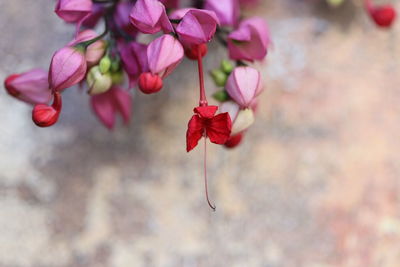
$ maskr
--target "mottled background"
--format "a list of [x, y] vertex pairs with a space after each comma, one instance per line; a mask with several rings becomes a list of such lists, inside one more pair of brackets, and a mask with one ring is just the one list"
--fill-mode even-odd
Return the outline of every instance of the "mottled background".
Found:
[[[265, 64], [260, 66], [267, 89], [262, 96], [257, 120], [242, 146], [232, 151], [210, 145], [209, 154], [210, 191], [217, 205], [217, 212], [211, 213], [204, 199], [202, 169], [202, 149], [198, 148], [190, 154], [185, 153], [185, 129], [197, 99], [196, 64], [185, 61], [169, 79], [162, 93], [153, 96], [135, 95], [132, 124], [110, 133], [93, 117], [87, 104], [88, 96], [74, 88], [65, 91], [65, 106], [59, 124], [47, 129], [38, 129], [30, 120], [30, 107], [14, 100], [0, 90], [0, 267], [105, 266], [218, 267], [222, 266], [279, 267], [400, 267], [400, 137], [400, 58], [399, 21], [391, 31], [378, 30], [367, 18], [357, 1], [349, 1], [338, 9], [329, 9], [322, 1], [290, 0], [265, 0], [256, 12], [268, 19], [275, 43]], [[47, 68], [52, 52], [70, 40], [73, 29], [59, 20], [53, 12], [53, 2], [48, 0], [0, 0], [0, 79], [13, 72], [20, 72], [36, 66]], [[215, 45], [206, 61], [207, 69], [216, 67], [224, 52]], [[209, 93], [214, 89], [208, 80]]]

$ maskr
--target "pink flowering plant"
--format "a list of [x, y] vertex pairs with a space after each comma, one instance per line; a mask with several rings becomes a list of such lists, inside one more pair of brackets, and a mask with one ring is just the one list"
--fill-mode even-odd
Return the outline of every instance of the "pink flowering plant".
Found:
[[[70, 42], [55, 52], [51, 60], [48, 71], [36, 68], [19, 74], [11, 74], [4, 82], [5, 88], [10, 95], [20, 100], [33, 105], [32, 120], [38, 127], [48, 127], [54, 125], [62, 116], [62, 95], [64, 91], [79, 84], [90, 96], [90, 106], [100, 122], [110, 129], [114, 128], [117, 116], [121, 117], [124, 123], [128, 124], [131, 118], [132, 94], [136, 89], [145, 94], [153, 94], [162, 90], [164, 81], [177, 68], [184, 58], [197, 62], [198, 73], [199, 89], [199, 100], [188, 123], [186, 146], [188, 152], [195, 148], [203, 137], [205, 148], [208, 141], [230, 148], [238, 146], [254, 120], [258, 96], [263, 90], [260, 72], [249, 65], [256, 61], [263, 61], [267, 54], [271, 39], [266, 22], [258, 17], [244, 17], [239, 13], [243, 7], [257, 7], [258, 1], [251, 0], [196, 0], [190, 1], [170, 0], [58, 0], [55, 6], [55, 13], [65, 22], [76, 25], [76, 33]], [[214, 40], [226, 48], [226, 56], [218, 68], [210, 71], [210, 76], [219, 89], [212, 95], [219, 105], [209, 105], [204, 84], [204, 74], [203, 61], [207, 55], [209, 42]], [[207, 201], [211, 208], [216, 209], [209, 200], [207, 191], [206, 158], [205, 152], [204, 166]], [[141, 34], [153, 35], [149, 43], [142, 43], [138, 41]], [[103, 27], [102, 33], [96, 33], [95, 29]], [[368, 7], [374, 12], [378, 12], [376, 8]]]

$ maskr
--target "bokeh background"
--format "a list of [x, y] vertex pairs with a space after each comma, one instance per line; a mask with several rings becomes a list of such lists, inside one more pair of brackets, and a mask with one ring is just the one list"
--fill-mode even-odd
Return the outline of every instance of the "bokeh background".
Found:
[[[218, 146], [209, 146], [209, 170], [211, 195], [217, 205], [217, 212], [212, 213], [205, 202], [202, 172], [202, 149], [198, 148], [189, 154], [185, 153], [185, 134], [187, 122], [197, 101], [197, 79], [194, 62], [185, 61], [169, 79], [163, 91], [154, 96], [134, 95], [133, 119], [131, 125], [109, 132], [91, 115], [86, 94], [73, 87], [66, 91], [63, 113], [57, 126], [41, 130], [31, 123], [29, 106], [14, 100], [1, 89], [0, 97], [0, 267], [96, 266], [235, 267], [400, 267], [400, 63], [400, 25], [398, 21], [390, 31], [377, 29], [362, 10], [360, 1], [348, 1], [338, 9], [328, 8], [322, 0], [262, 0], [262, 7], [250, 12], [267, 18], [271, 29], [274, 44], [264, 65], [259, 65], [267, 89], [262, 96], [256, 123], [247, 134], [245, 142], [235, 150], [226, 150]], [[53, 14], [54, 2], [47, 0], [0, 0], [0, 80], [12, 73], [24, 71], [36, 66], [47, 68], [53, 52], [71, 39], [73, 28], [65, 24]], [[205, 63], [208, 69], [215, 68], [225, 55], [223, 49], [215, 45]], [[208, 79], [207, 86], [209, 94], [215, 89]]]

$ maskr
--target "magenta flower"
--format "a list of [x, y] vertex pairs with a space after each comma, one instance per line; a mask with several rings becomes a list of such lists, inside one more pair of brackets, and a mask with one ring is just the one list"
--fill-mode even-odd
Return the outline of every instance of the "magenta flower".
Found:
[[208, 10], [214, 11], [218, 18], [221, 25], [224, 26], [236, 26], [239, 16], [239, 4], [238, 0], [207, 0], [205, 4], [204, 8]]
[[178, 8], [179, 4], [179, 0], [160, 0], [160, 2], [162, 2], [166, 8]]
[[253, 18], [247, 19], [241, 22], [237, 30], [233, 31], [228, 37], [228, 43], [229, 55], [231, 59], [238, 60], [249, 60], [247, 61], [262, 60], [266, 56], [268, 47], [271, 42], [270, 37], [269, 30], [265, 22], [262, 18], [255, 17]]
[[226, 85], [226, 89], [231, 98], [242, 108], [246, 108], [250, 107], [254, 99], [261, 91], [260, 79], [260, 75], [259, 71], [253, 68], [249, 67], [236, 67], [233, 71], [228, 78]]
[[74, 23], [80, 21], [91, 13], [93, 4], [91, 0], [58, 0], [55, 10], [56, 14], [65, 21], [70, 23]]
[[133, 3], [120, 1], [117, 5], [114, 14], [114, 19], [116, 26], [126, 33], [132, 36], [136, 36], [137, 30], [132, 24], [130, 21], [130, 13], [133, 7]]
[[[94, 65], [98, 63], [103, 56], [107, 45], [105, 40], [99, 40], [88, 46], [86, 49], [85, 57], [86, 57], [87, 64], [89, 67]], [[99, 35], [94, 31], [90, 29], [88, 29], [81, 32], [77, 35], [76, 39], [71, 42], [67, 45], [72, 46], [73, 46], [81, 42], [87, 41], [93, 39]]]
[[93, 4], [92, 10], [90, 14], [83, 20], [82, 25], [88, 28], [94, 28], [102, 17], [103, 17], [105, 13], [105, 9], [103, 5], [101, 4]]
[[117, 113], [120, 113], [122, 117], [125, 124], [129, 123], [131, 115], [131, 108], [132, 102], [130, 94], [125, 90], [117, 86], [115, 86], [106, 92], [102, 94], [91, 96], [91, 104], [92, 108], [96, 115], [105, 126], [110, 129], [114, 128]]
[[131, 88], [135, 86], [138, 78], [141, 73], [148, 71], [147, 55], [146, 54], [147, 46], [143, 44], [134, 41], [127, 43], [123, 41], [118, 41], [118, 50], [120, 54], [122, 65], [129, 77], [130, 83]]
[[219, 25], [219, 21], [214, 11], [195, 9], [183, 9], [175, 12], [171, 17], [174, 19], [181, 19], [180, 23], [176, 27], [176, 31], [178, 35], [180, 40], [186, 45], [193, 45], [205, 43], [211, 40], [215, 33], [217, 25]]
[[144, 33], [153, 34], [161, 30], [165, 33], [173, 32], [173, 28], [171, 23], [168, 18], [165, 8], [163, 4], [157, 0], [138, 0], [133, 7], [130, 14], [130, 19], [133, 25], [140, 31]]
[[154, 74], [156, 74], [163, 78], [167, 77], [177, 66], [181, 61], [184, 55], [184, 50], [180, 42], [176, 39], [170, 35], [165, 34], [150, 43], [147, 49], [147, 57], [149, 66], [149, 70]]
[[25, 102], [33, 104], [41, 104], [48, 103], [51, 98], [51, 90], [49, 90], [48, 77], [48, 72], [41, 69], [32, 69], [32, 70], [19, 74], [13, 74], [7, 77], [4, 83], [4, 85], [8, 93], [14, 97]]
[[85, 78], [87, 67], [84, 49], [68, 46], [65, 47], [55, 52], [51, 61], [49, 72], [49, 80], [50, 88], [56, 91], [60, 91], [64, 89], [68, 88], [78, 83]]

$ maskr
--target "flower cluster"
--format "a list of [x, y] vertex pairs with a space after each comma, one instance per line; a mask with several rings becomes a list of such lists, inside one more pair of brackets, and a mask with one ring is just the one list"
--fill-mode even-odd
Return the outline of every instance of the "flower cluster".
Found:
[[[262, 91], [260, 71], [248, 66], [255, 61], [262, 61], [267, 55], [268, 47], [271, 42], [268, 28], [264, 20], [257, 17], [243, 18], [240, 13], [241, 8], [257, 5], [258, 0], [193, 0], [190, 5], [187, 1], [173, 0], [58, 0], [54, 12], [66, 22], [75, 24], [76, 30], [73, 40], [53, 54], [48, 72], [41, 69], [34, 69], [23, 73], [10, 75], [5, 81], [5, 88], [10, 95], [33, 105], [32, 118], [36, 126], [47, 127], [57, 123], [62, 109], [62, 92], [76, 85], [86, 89], [90, 97], [90, 104], [95, 114], [106, 127], [111, 129], [115, 126], [116, 116], [120, 115], [125, 123], [130, 121], [132, 103], [131, 96], [134, 88], [145, 94], [158, 93], [163, 87], [163, 82], [177, 67], [185, 57], [198, 63], [199, 101], [188, 124], [186, 148], [188, 152], [194, 148], [202, 137], [206, 140], [232, 148], [240, 143], [244, 134], [253, 122], [257, 103], [257, 97]], [[215, 83], [220, 89], [213, 95], [220, 105], [208, 105], [204, 81], [203, 61], [208, 51], [207, 43], [215, 39], [227, 49], [227, 58], [221, 62], [220, 68], [209, 72]], [[143, 33], [154, 36], [149, 43], [142, 43], [138, 41]], [[93, 30], [102, 26], [104, 20], [104, 30], [100, 35]]]
[[[377, 5], [372, 2], [372, 0], [364, 0], [364, 3], [365, 9], [371, 18], [375, 23], [378, 27], [387, 28], [391, 27], [391, 26], [395, 20], [396, 16], [396, 12], [393, 6], [389, 4], [381, 5]], [[333, 7], [337, 7], [341, 5], [346, 1], [344, 0], [326, 0], [329, 5]]]

